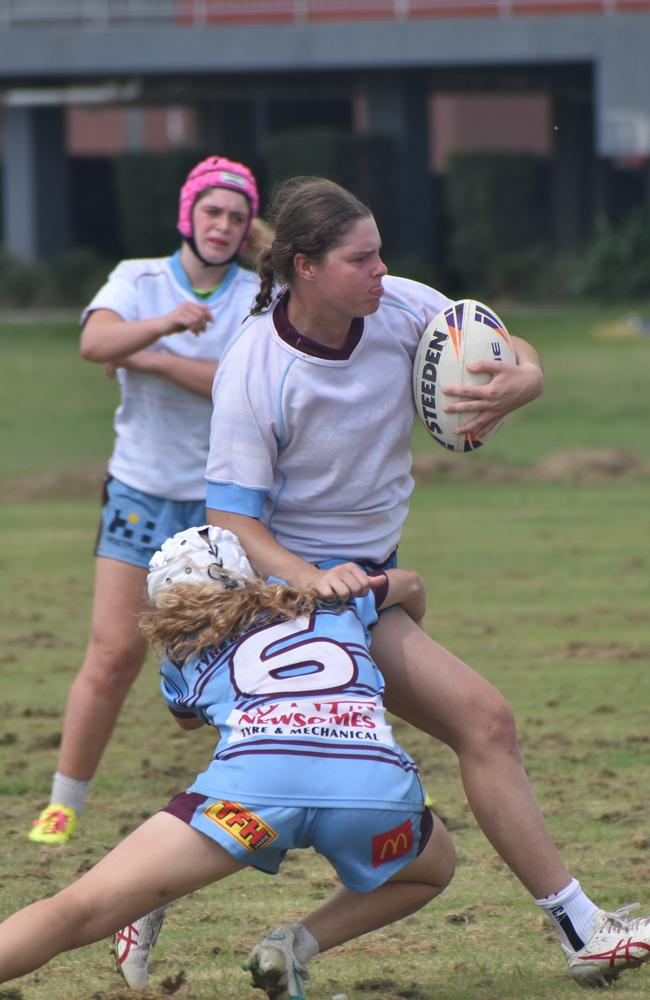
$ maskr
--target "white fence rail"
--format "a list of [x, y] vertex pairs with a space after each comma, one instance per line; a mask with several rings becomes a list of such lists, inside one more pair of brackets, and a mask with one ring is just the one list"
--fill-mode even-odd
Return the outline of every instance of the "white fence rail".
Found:
[[363, 19], [374, 20], [397, 20], [442, 17], [517, 17], [529, 15], [606, 14], [650, 12], [650, 0], [0, 0], [0, 30], [12, 27], [50, 26], [95, 28], [121, 25], [152, 24], [192, 25], [210, 24], [319, 22]]

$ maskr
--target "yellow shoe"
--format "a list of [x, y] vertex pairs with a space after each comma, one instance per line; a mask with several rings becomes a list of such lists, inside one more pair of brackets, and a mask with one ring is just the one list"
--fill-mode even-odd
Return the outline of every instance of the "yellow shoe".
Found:
[[76, 810], [57, 803], [48, 805], [34, 822], [32, 829], [28, 834], [28, 839], [34, 842], [49, 844], [65, 844], [72, 836], [75, 830], [77, 821]]

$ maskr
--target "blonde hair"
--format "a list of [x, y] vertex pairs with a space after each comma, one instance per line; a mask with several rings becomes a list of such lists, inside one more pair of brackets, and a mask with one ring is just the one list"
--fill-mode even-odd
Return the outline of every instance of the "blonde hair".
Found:
[[257, 269], [262, 257], [269, 249], [274, 239], [274, 229], [263, 219], [257, 216], [252, 221], [245, 239], [239, 251], [239, 255], [244, 263], [253, 269]]
[[199, 655], [209, 648], [218, 646], [227, 639], [233, 638], [251, 628], [278, 618], [288, 620], [313, 613], [316, 608], [324, 604], [322, 597], [315, 591], [305, 591], [286, 585], [270, 584], [258, 579], [252, 579], [243, 587], [235, 589], [220, 589], [211, 584], [175, 584], [164, 589], [145, 606], [140, 618], [140, 629], [145, 638], [176, 661], [182, 663], [192, 655]]

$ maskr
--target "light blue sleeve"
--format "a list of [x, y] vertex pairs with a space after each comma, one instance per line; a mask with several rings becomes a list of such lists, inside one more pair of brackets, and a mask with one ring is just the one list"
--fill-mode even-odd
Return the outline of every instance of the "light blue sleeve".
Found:
[[214, 482], [207, 480], [206, 507], [215, 510], [221, 510], [233, 513], [240, 514], [259, 519], [262, 515], [267, 494], [265, 490], [242, 487], [232, 483]]
[[173, 714], [182, 717], [193, 717], [198, 714], [186, 705], [186, 700], [190, 690], [182, 672], [175, 663], [166, 658], [161, 665], [161, 691], [169, 709]]

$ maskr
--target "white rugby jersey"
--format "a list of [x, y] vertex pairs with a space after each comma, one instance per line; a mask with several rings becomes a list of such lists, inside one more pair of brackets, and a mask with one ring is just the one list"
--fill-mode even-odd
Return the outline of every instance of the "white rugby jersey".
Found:
[[162, 692], [172, 713], [181, 717], [196, 716], [218, 729], [220, 737], [211, 766], [199, 775], [187, 791], [240, 802], [325, 807], [392, 808], [403, 811], [422, 808], [421, 783], [412, 781], [418, 770], [412, 758], [396, 744], [382, 704], [383, 678], [368, 652], [369, 629], [377, 620], [374, 594], [353, 600], [343, 611], [317, 609], [313, 614], [290, 621], [277, 620], [251, 628], [242, 635], [185, 662], [181, 667], [166, 658], [162, 665]]
[[[128, 485], [149, 494], [171, 500], [201, 500], [205, 493], [205, 468], [208, 449], [211, 402], [163, 377], [120, 369], [117, 374], [122, 399], [113, 419], [116, 439], [108, 471]], [[111, 309], [128, 322], [167, 314], [184, 301], [202, 301], [213, 312], [213, 322], [198, 337], [189, 331], [163, 337], [146, 349], [206, 361], [219, 361], [227, 344], [249, 312], [259, 287], [258, 277], [233, 263], [222, 282], [210, 297], [199, 299], [193, 292], [177, 253], [170, 258], [122, 261], [114, 270], [82, 314], [82, 325], [94, 309]]]
[[249, 320], [222, 360], [213, 389], [214, 406], [207, 473], [207, 507], [260, 518], [283, 546], [310, 562], [336, 557], [384, 562], [399, 541], [412, 489], [410, 439], [415, 410], [412, 394], [412, 366], [417, 344], [428, 324], [451, 300], [429, 287], [407, 279], [386, 277], [381, 305], [375, 314], [353, 321], [346, 345], [338, 352], [303, 338], [287, 321], [285, 296], [262, 314]]

